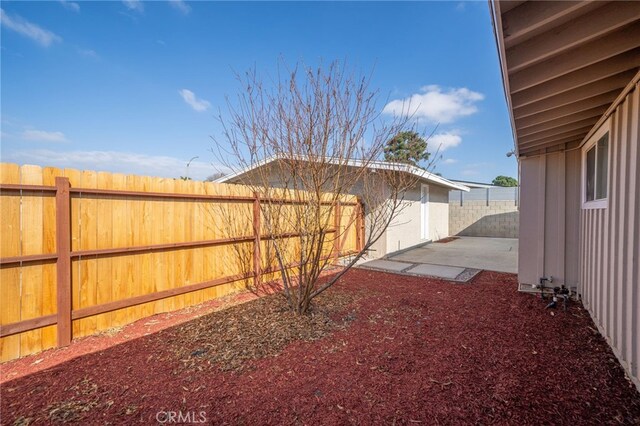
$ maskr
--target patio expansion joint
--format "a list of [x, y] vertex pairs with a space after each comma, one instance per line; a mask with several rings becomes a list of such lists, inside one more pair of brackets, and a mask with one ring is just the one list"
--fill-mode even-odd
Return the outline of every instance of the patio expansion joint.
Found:
[[[377, 259], [377, 263], [373, 265], [363, 264], [356, 266], [359, 268], [396, 274], [401, 275], [405, 275], [426, 278], [432, 278], [439, 279], [461, 284], [467, 283], [479, 273], [483, 270], [481, 269], [463, 267], [455, 267], [446, 265], [442, 265], [419, 263], [415, 263], [404, 261], [400, 261], [384, 259]], [[422, 267], [436, 267], [451, 268], [461, 271], [454, 276], [446, 276], [426, 273], [422, 273], [411, 270]], [[403, 263], [409, 266], [399, 269], [386, 268], [382, 265], [388, 264], [386, 262], [389, 262], [393, 264], [401, 264]], [[383, 260], [385, 263], [380, 264]]]

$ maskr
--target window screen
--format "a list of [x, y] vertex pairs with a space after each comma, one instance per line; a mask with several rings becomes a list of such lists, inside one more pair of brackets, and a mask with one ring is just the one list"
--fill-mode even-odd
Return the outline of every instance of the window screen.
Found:
[[587, 151], [586, 164], [586, 200], [590, 201], [594, 200], [595, 178], [596, 156], [596, 151], [595, 146]]
[[608, 134], [605, 134], [597, 143], [597, 153], [596, 158], [597, 164], [596, 171], [597, 175], [596, 178], [596, 199], [602, 199], [607, 198], [607, 186], [608, 182], [607, 178], [608, 174]]

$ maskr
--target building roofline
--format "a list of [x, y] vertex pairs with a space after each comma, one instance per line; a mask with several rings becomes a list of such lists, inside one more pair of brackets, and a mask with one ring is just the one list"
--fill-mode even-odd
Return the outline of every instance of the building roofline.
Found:
[[[367, 167], [377, 170], [389, 170], [405, 172], [432, 183], [447, 187], [468, 192], [470, 188], [462, 184], [457, 183], [420, 168], [407, 164], [377, 161], [372, 161], [367, 164]], [[220, 178], [214, 181], [218, 183], [226, 183], [247, 173], [252, 170], [261, 167], [278, 160], [284, 159], [284, 157], [272, 156], [259, 161], [252, 165]], [[357, 167], [363, 167], [362, 160], [352, 159], [345, 162], [346, 166]], [[328, 163], [337, 164], [342, 163], [330, 157], [324, 158]], [[295, 160], [310, 162], [311, 160], [306, 156], [301, 155]]]
[[489, 183], [484, 183], [480, 182], [468, 181], [457, 179], [450, 179], [450, 181], [467, 186], [471, 188], [490, 188], [497, 187], [499, 186]]

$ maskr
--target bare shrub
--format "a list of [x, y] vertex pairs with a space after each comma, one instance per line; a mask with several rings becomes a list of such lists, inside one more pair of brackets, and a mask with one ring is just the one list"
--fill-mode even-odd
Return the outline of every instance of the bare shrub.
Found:
[[[370, 79], [347, 70], [336, 61], [325, 67], [311, 68], [299, 65], [288, 71], [281, 69], [277, 78], [266, 85], [253, 70], [237, 77], [242, 88], [237, 98], [228, 99], [228, 114], [218, 116], [223, 128], [222, 138], [214, 138], [218, 160], [235, 173], [241, 173], [238, 183], [250, 186], [260, 197], [260, 233], [265, 236], [265, 247], [261, 251], [263, 270], [276, 264], [289, 307], [298, 314], [307, 312], [312, 299], [330, 287], [369, 250], [382, 235], [392, 220], [405, 206], [404, 191], [416, 183], [416, 175], [409, 173], [410, 166], [399, 163], [380, 163], [387, 141], [401, 131], [411, 130], [407, 116], [383, 120], [377, 104], [379, 92], [369, 89]], [[365, 209], [364, 236], [341, 270], [320, 285], [319, 276], [335, 259], [346, 234], [353, 231], [356, 214], [344, 215], [337, 221], [335, 216], [342, 206], [354, 201], [355, 197], [349, 194], [358, 194], [359, 202], [350, 212]], [[252, 252], [240, 249], [238, 256], [251, 265]]]

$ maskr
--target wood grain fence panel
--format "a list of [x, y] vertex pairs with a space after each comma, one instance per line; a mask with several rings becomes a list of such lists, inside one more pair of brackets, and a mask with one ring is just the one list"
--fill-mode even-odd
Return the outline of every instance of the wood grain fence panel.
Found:
[[[70, 222], [71, 236], [70, 241], [72, 251], [80, 250], [81, 222], [80, 210], [81, 200], [78, 196], [72, 196], [71, 199], [70, 216], [71, 214]], [[80, 280], [80, 261], [76, 259], [71, 262], [72, 301], [72, 310], [80, 309], [80, 293], [81, 289], [79, 284]], [[68, 168], [63, 170], [64, 177], [68, 178], [71, 187], [81, 187], [82, 179], [82, 175], [80, 171], [75, 169]], [[72, 322], [72, 332], [75, 337], [80, 331], [80, 324], [77, 320]]]
[[[2, 257], [54, 255], [46, 260], [30, 259], [28, 263], [5, 263], [0, 270], [0, 292], [2, 307], [0, 318], [4, 337], [0, 337], [0, 358], [5, 361], [59, 344], [55, 320], [64, 318], [57, 315], [58, 293], [56, 260], [58, 219], [55, 191], [47, 191], [47, 187], [55, 187], [56, 176], [66, 176], [72, 189], [69, 211], [65, 213], [70, 224], [69, 237], [72, 253], [69, 269], [71, 277], [70, 303], [73, 310], [72, 335], [76, 338], [114, 327], [118, 327], [155, 313], [183, 308], [244, 289], [252, 279], [254, 246], [253, 235], [253, 194], [248, 187], [84, 171], [1, 164], [2, 184], [44, 185], [33, 192], [8, 189], [0, 195], [2, 202]], [[259, 245], [259, 262], [265, 279], [279, 278], [266, 234], [270, 231], [289, 232], [294, 230], [293, 222], [282, 217], [276, 229], [262, 229]], [[346, 198], [339, 214], [333, 218], [330, 205], [323, 209], [326, 219], [347, 233], [338, 245], [347, 251], [356, 239], [351, 230], [354, 225], [344, 222], [353, 208]], [[249, 241], [188, 247], [149, 248], [160, 243], [167, 245], [247, 236]], [[281, 237], [290, 256], [300, 251], [297, 237]], [[100, 250], [129, 249], [136, 247], [149, 247], [127, 253], [96, 253]], [[329, 256], [335, 243], [329, 235], [323, 246], [323, 254]], [[210, 200], [196, 197], [205, 195], [239, 197], [243, 199]], [[285, 203], [281, 211], [291, 213], [293, 206]], [[157, 197], [160, 193], [178, 194], [170, 198]], [[226, 224], [219, 217], [222, 211], [229, 218]], [[276, 190], [273, 195], [286, 196], [282, 190]], [[29, 327], [34, 329], [8, 336]], [[94, 192], [113, 189], [114, 193]], [[179, 194], [194, 194], [194, 199]], [[245, 253], [247, 258], [238, 257], [238, 253]], [[292, 267], [290, 273], [295, 274], [298, 268]]]
[[[194, 279], [194, 249], [188, 249], [183, 251], [183, 259], [184, 263], [183, 274], [183, 279], [176, 277], [176, 282], [174, 285], [179, 286], [192, 284], [196, 282]], [[184, 236], [182, 241], [189, 242], [193, 241], [193, 217], [194, 203], [189, 201], [180, 203], [183, 210], [182, 216], [183, 220]], [[181, 181], [182, 187], [180, 192], [187, 193], [193, 193], [193, 183], [190, 181]], [[184, 300], [185, 306], [189, 306], [195, 303], [196, 297], [194, 293], [184, 294]]]
[[[0, 212], [2, 219], [0, 223], [0, 257], [12, 257], [21, 255], [21, 221], [20, 212], [21, 196], [19, 192], [3, 192], [0, 197]], [[21, 290], [21, 280], [20, 267], [15, 266], [6, 268], [0, 268], [0, 324], [5, 325], [21, 320], [20, 298]], [[16, 358], [21, 355], [21, 334], [0, 338], [0, 360], [4, 361]], [[0, 164], [0, 178], [2, 183], [13, 184], [20, 184], [20, 169], [18, 165], [12, 164]]]
[[[57, 252], [56, 241], [56, 198], [52, 195], [43, 197], [43, 252], [48, 254]], [[42, 315], [57, 314], [57, 271], [55, 262], [50, 262], [42, 264], [43, 304]], [[55, 347], [57, 343], [57, 331], [56, 326], [49, 326], [42, 329], [43, 349], [48, 348]], [[56, 177], [62, 176], [62, 170], [57, 168], [49, 167], [43, 168], [43, 185], [48, 186], [55, 186]]]
[[[113, 227], [112, 232], [112, 237], [113, 247], [118, 248], [127, 247], [128, 243], [127, 227], [127, 197], [115, 197], [113, 201], [112, 222], [118, 225]], [[125, 267], [128, 261], [124, 256], [114, 256], [112, 259], [112, 269], [111, 273], [112, 279], [111, 285], [112, 301], [120, 300], [127, 297], [127, 279]], [[113, 327], [119, 327], [127, 323], [127, 317], [128, 313], [127, 309], [121, 309], [112, 313], [113, 317], [112, 324]], [[115, 190], [127, 190], [127, 177], [123, 174], [112, 174], [112, 188]]]
[[[161, 199], [159, 200], [153, 200], [150, 204], [149, 214], [151, 219], [150, 223], [152, 236], [152, 242], [155, 244], [162, 244], [172, 242], [166, 237], [165, 218], [164, 210], [167, 200]], [[162, 291], [168, 288], [164, 279], [166, 264], [166, 255], [164, 251], [160, 251], [152, 254], [150, 261], [151, 263], [151, 287], [154, 292]], [[154, 192], [164, 192], [164, 185], [165, 179], [159, 178], [154, 178], [149, 180], [149, 191]], [[153, 308], [153, 313], [160, 313], [165, 312], [164, 306], [165, 300], [159, 300], [154, 303]]]
[[[202, 200], [197, 200], [189, 203], [192, 207], [192, 233], [191, 235], [192, 241], [201, 241], [206, 239], [205, 233], [203, 229], [203, 211], [207, 203]], [[193, 271], [192, 279], [194, 283], [205, 281], [203, 263], [203, 248], [197, 248], [192, 250], [193, 260], [192, 272]], [[191, 192], [195, 195], [205, 195], [204, 182], [194, 181], [190, 182]], [[205, 301], [205, 291], [193, 292], [193, 304], [199, 304]]]
[[[42, 231], [43, 227], [43, 193], [31, 192], [23, 194], [22, 200], [21, 221], [22, 226], [21, 255], [34, 255], [42, 253], [44, 248], [44, 243]], [[43, 315], [43, 265], [38, 262], [21, 267], [21, 296], [20, 300], [21, 320], [36, 318]], [[42, 329], [24, 332], [21, 339], [21, 353], [33, 353], [42, 350]], [[21, 184], [34, 185], [43, 185], [42, 167], [26, 165], [21, 167]]]
[[[112, 197], [104, 196], [96, 196], [96, 217], [97, 237], [95, 249], [105, 249], [113, 247], [113, 228], [114, 226], [112, 213], [113, 205]], [[112, 278], [112, 257], [106, 256], [95, 259], [97, 271], [96, 276], [96, 304], [102, 304], [114, 301], [113, 299]], [[110, 312], [102, 314], [96, 316], [96, 328], [99, 332], [111, 328], [114, 314]], [[112, 174], [98, 171], [96, 184], [98, 189], [112, 189]]]
[[[218, 228], [216, 222], [216, 216], [214, 212], [214, 206], [221, 204], [219, 203], [205, 203], [202, 210], [203, 229], [205, 236], [213, 239], [222, 238], [222, 234]], [[206, 280], [214, 279], [216, 273], [217, 261], [214, 250], [210, 247], [203, 248], [203, 273]], [[220, 290], [223, 286], [214, 287], [205, 291], [205, 296], [208, 300], [218, 297]], [[216, 185], [212, 183], [205, 182], [203, 189], [206, 195], [211, 195], [217, 194]]]
[[[189, 203], [192, 207], [192, 241], [201, 241], [207, 239], [203, 227], [204, 223], [203, 216], [203, 212], [206, 203], [201, 200]], [[205, 281], [203, 262], [203, 248], [197, 248], [192, 250], [193, 257], [192, 278], [193, 282], [196, 283]], [[194, 181], [190, 183], [193, 194], [201, 195], [205, 195], [204, 184], [203, 182]], [[194, 297], [192, 303], [199, 304], [205, 301], [205, 291], [193, 292]]]
[[[12, 267], [10, 268], [0, 268], [0, 325], [10, 324], [21, 320], [21, 304], [16, 302], [20, 300], [20, 267]], [[5, 361], [17, 358], [21, 356], [21, 334], [10, 336], [0, 338], [0, 361]]]
[[[176, 242], [176, 223], [174, 223], [176, 212], [175, 206], [176, 202], [172, 199], [167, 199], [163, 209], [163, 220], [165, 232], [165, 237], [167, 241]], [[165, 271], [163, 282], [163, 286], [168, 289], [172, 287], [175, 275], [175, 251], [164, 252], [162, 257]], [[170, 311], [178, 309], [179, 304], [178, 297], [169, 298], [164, 300], [164, 307], [165, 311]], [[168, 179], [163, 182], [164, 192], [171, 193], [176, 192], [176, 181], [172, 179]]]
[[[123, 262], [123, 274], [126, 278], [124, 281], [124, 292], [119, 299], [131, 298], [143, 293], [139, 289], [139, 262], [140, 255], [134, 254], [130, 256], [122, 256]], [[126, 213], [125, 218], [127, 226], [127, 246], [131, 247], [135, 246], [139, 246], [139, 229], [138, 225], [139, 219], [139, 202], [134, 196], [126, 196]], [[142, 317], [141, 309], [140, 305], [132, 307], [126, 308], [126, 322], [130, 323]], [[137, 191], [137, 176], [133, 175], [126, 175], [126, 187], [128, 191]]]
[[[91, 194], [81, 194], [79, 207], [81, 226], [79, 246], [81, 250], [88, 250], [97, 248], [97, 198]], [[97, 305], [97, 260], [95, 256], [83, 257], [79, 262], [80, 272], [80, 308], [84, 308]], [[93, 334], [97, 331], [96, 316], [78, 320], [80, 331], [80, 335], [85, 336]], [[81, 171], [81, 186], [84, 188], [97, 188], [97, 173], [93, 171]]]
[[[153, 231], [152, 230], [154, 219], [151, 215], [151, 211], [153, 200], [143, 197], [138, 199], [139, 211], [138, 223], [139, 235], [139, 245], [142, 246], [150, 245], [154, 243]], [[140, 283], [139, 287], [142, 291], [142, 294], [150, 294], [155, 292], [154, 287], [154, 283], [152, 278], [151, 261], [152, 253], [142, 253], [139, 258], [139, 267], [137, 270], [140, 277]], [[151, 182], [152, 178], [145, 176], [139, 176], [137, 180], [137, 190], [145, 192], [150, 192]], [[154, 314], [155, 303], [148, 303], [141, 306], [141, 316], [146, 317]]]
[[[122, 256], [124, 263], [125, 289], [124, 293], [119, 299], [130, 298], [142, 293], [139, 290], [139, 281], [138, 277], [139, 267], [139, 254], [133, 254], [130, 256]], [[126, 196], [126, 203], [127, 243], [129, 247], [139, 246], [139, 229], [138, 225], [139, 217], [139, 202], [134, 196]], [[126, 322], [130, 323], [142, 317], [140, 305], [131, 307], [125, 309], [127, 318]], [[128, 191], [137, 191], [136, 178], [138, 177], [134, 175], [127, 175], [126, 180], [126, 187]]]
[[[186, 212], [185, 204], [177, 200], [174, 204], [174, 209], [175, 213], [174, 218], [174, 241], [178, 242], [182, 242], [186, 241], [186, 230], [187, 224], [184, 219]], [[174, 275], [171, 279], [170, 284], [171, 287], [180, 286], [186, 281], [186, 276], [185, 272], [186, 264], [186, 255], [185, 250], [180, 249], [173, 252]], [[179, 193], [184, 193], [186, 189], [186, 181], [178, 180], [174, 182], [175, 191]], [[176, 309], [183, 309], [186, 305], [186, 296], [182, 295], [175, 298]]]
[[[0, 247], [0, 257], [10, 257], [19, 256], [21, 252], [20, 242], [21, 238], [20, 219], [20, 210], [21, 196], [19, 192], [9, 191], [2, 193], [0, 197], [0, 211], [2, 215], [2, 219], [0, 222], [0, 232], [2, 236]], [[0, 166], [0, 178], [2, 183], [15, 184], [20, 184], [20, 169], [18, 165], [1, 163]]]

